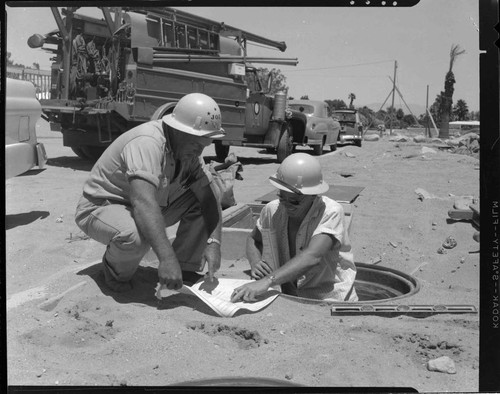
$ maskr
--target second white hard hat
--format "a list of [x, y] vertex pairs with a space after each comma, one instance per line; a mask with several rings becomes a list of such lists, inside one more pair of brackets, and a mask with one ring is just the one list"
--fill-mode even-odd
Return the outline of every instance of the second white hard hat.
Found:
[[[279, 189], [300, 194], [311, 195], [316, 195], [324, 193], [329, 190], [329, 185], [323, 180], [320, 162], [310, 155], [305, 153], [296, 153], [285, 158], [278, 169], [276, 174], [269, 179], [272, 185]], [[274, 177], [277, 181], [273, 180]]]

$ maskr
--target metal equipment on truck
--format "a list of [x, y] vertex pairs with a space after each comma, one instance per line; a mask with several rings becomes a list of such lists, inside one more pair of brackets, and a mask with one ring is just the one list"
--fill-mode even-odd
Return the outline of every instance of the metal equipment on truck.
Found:
[[274, 95], [269, 94], [269, 86], [260, 80], [256, 63], [296, 65], [298, 59], [251, 57], [247, 55], [247, 41], [285, 51], [286, 43], [271, 40], [230, 26], [168, 7], [154, 8], [118, 8], [100, 7], [104, 18], [99, 19], [76, 13], [78, 7], [63, 8], [60, 13], [58, 7], [50, 7], [59, 28], [45, 35], [35, 34], [28, 39], [28, 45], [33, 48], [41, 48], [54, 54], [52, 58], [51, 99], [41, 100], [43, 111], [50, 121], [52, 129], [63, 133], [63, 144], [70, 147], [82, 158], [97, 159], [107, 146], [122, 133], [143, 122], [159, 118], [172, 111], [179, 99], [186, 94], [194, 92], [206, 93], [219, 104], [226, 136], [214, 146], [220, 162], [228, 155], [230, 145], [267, 148], [276, 151], [279, 163], [291, 153], [293, 144], [303, 143], [307, 118], [299, 112], [288, 109], [286, 92], [279, 92]]

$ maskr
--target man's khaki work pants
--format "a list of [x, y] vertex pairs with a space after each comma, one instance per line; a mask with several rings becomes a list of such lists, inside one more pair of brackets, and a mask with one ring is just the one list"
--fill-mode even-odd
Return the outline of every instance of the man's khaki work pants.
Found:
[[[103, 259], [103, 263], [108, 265], [113, 276], [120, 281], [127, 281], [132, 278], [145, 254], [150, 250], [151, 246], [140, 233], [133, 218], [131, 206], [125, 205], [107, 200], [92, 198], [88, 196], [82, 196], [78, 203], [75, 218], [76, 223], [83, 232], [93, 239], [107, 246]], [[205, 267], [202, 258], [208, 235], [199, 202], [191, 190], [188, 190], [167, 207], [162, 207], [162, 213], [166, 228], [179, 222], [175, 240], [172, 245], [183, 271], [200, 271]]]

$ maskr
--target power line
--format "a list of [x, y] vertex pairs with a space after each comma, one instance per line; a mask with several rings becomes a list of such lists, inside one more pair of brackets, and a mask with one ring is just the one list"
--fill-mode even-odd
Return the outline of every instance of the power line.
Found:
[[[384, 75], [372, 75], [368, 76], [350, 75], [328, 75], [308, 74], [304, 74], [299, 77], [324, 78], [322, 79], [329, 78], [334, 78], [338, 79], [347, 78], [359, 78], [378, 79], [384, 77]], [[287, 76], [288, 71], [282, 73]]]
[[360, 66], [376, 64], [393, 62], [393, 60], [384, 60], [386, 61], [381, 61], [364, 63], [352, 64], [348, 65], [332, 66], [319, 68], [299, 69], [301, 70], [294, 69], [296, 70], [290, 70], [287, 72], [297, 72], [308, 71], [323, 70], [339, 68], [350, 67]]

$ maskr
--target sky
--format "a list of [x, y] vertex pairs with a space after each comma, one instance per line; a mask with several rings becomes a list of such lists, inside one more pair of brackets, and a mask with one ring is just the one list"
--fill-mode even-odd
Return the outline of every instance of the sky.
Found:
[[[454, 96], [454, 104], [459, 99], [465, 100], [470, 110], [478, 111], [479, 106], [479, 6], [477, 0], [422, 0], [414, 7], [392, 7], [390, 0], [385, 7], [175, 7], [191, 13], [287, 44], [286, 52], [249, 45], [249, 56], [298, 58], [298, 66], [261, 64], [264, 68], [278, 67], [286, 77], [290, 96], [297, 98], [307, 94], [310, 100], [342, 99], [349, 104], [349, 93], [355, 93], [354, 106], [380, 106], [388, 98], [384, 108], [390, 105], [395, 62], [397, 62], [396, 84], [401, 96], [396, 91], [394, 105], [408, 113], [405, 102], [417, 116], [424, 112], [428, 85], [429, 89], [428, 105], [432, 105], [436, 97], [444, 88], [444, 78], [449, 66], [451, 45], [457, 44], [467, 52], [457, 58], [453, 68], [456, 80]], [[45, 34], [58, 27], [48, 7], [22, 8], [6, 6], [6, 46], [15, 62], [27, 65], [38, 62], [42, 69], [50, 69], [49, 54], [39, 49], [32, 49], [27, 46], [27, 39], [34, 33]], [[83, 8], [78, 11], [101, 18], [103, 13], [97, 9]]]

